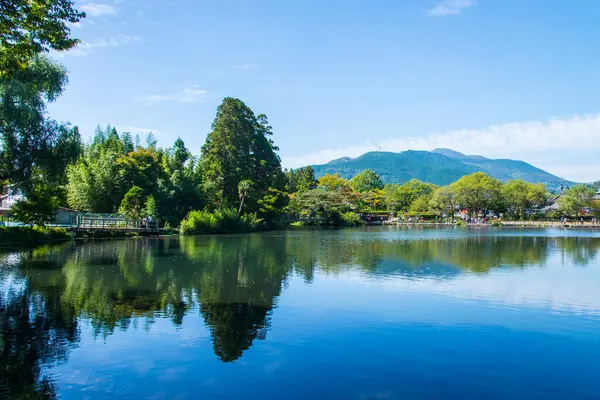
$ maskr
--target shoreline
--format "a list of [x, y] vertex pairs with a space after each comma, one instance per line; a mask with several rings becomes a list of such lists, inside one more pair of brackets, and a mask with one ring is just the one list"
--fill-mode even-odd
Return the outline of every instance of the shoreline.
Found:
[[367, 224], [367, 226], [375, 226], [379, 225], [394, 226], [414, 226], [437, 227], [458, 227], [462, 226], [467, 227], [480, 227], [511, 228], [515, 227], [530, 228], [552, 228], [578, 230], [600, 230], [600, 225], [573, 223], [564, 224], [564, 223], [548, 221], [502, 221], [500, 226], [487, 223], [466, 223], [463, 225], [458, 225], [454, 223], [440, 223], [428, 222], [418, 223], [390, 222], [384, 221], [380, 224]]
[[[527, 228], [544, 229], [549, 228], [569, 230], [596, 231], [600, 231], [600, 225], [573, 223], [573, 224], [548, 221], [508, 221], [502, 222], [502, 225], [494, 225], [486, 223], [472, 223], [461, 225], [453, 223], [418, 222], [412, 223], [382, 221], [375, 224], [369, 224], [363, 225], [363, 227], [382, 226], [411, 227], [444, 228], [462, 227], [469, 228]], [[145, 237], [153, 237], [158, 238], [174, 236], [179, 236], [179, 234], [154, 234], [150, 235], [138, 234], [132, 235], [125, 232], [119, 234], [113, 231], [111, 234], [86, 237], [77, 236], [61, 238], [39, 238], [33, 241], [0, 241], [0, 250], [10, 249], [15, 247], [22, 248], [27, 248], [50, 244], [57, 244], [72, 241], [76, 241], [124, 239], [137, 239]], [[281, 229], [265, 230], [260, 232], [266, 232], [279, 230], [291, 230], [315, 228], [316, 227], [289, 227]], [[218, 233], [190, 235], [189, 236], [221, 235]], [[234, 231], [227, 234], [236, 234]], [[341, 230], [346, 227], [340, 227]], [[240, 235], [245, 232], [239, 232]], [[358, 228], [356, 227], [348, 227], [349, 228]]]

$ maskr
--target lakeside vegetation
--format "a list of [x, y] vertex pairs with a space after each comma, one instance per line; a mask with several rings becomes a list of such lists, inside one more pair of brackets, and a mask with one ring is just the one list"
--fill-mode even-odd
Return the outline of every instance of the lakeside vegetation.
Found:
[[[384, 185], [379, 175], [367, 169], [348, 180], [336, 174], [316, 178], [312, 166], [289, 171], [282, 169], [277, 147], [271, 139], [273, 132], [265, 114], [257, 114], [239, 99], [228, 97], [221, 104], [199, 156], [194, 155], [179, 137], [170, 148], [160, 147], [152, 133], [143, 138], [110, 127], [98, 127], [90, 142], [84, 142], [77, 127], [50, 119], [46, 106], [60, 96], [68, 81], [66, 69], [43, 53], [51, 49], [59, 51], [71, 49], [79, 41], [71, 37], [67, 23], [76, 23], [85, 15], [74, 10], [71, 0], [52, 0], [33, 12], [26, 1], [10, 0], [14, 7], [8, 17], [12, 23], [2, 33], [0, 73], [0, 183], [10, 186], [25, 196], [11, 210], [13, 217], [24, 224], [43, 228], [53, 221], [59, 206], [89, 213], [118, 213], [133, 219], [147, 217], [160, 221], [165, 228], [179, 228], [182, 234], [245, 232], [284, 226], [292, 222], [311, 225], [352, 226], [362, 224], [359, 214], [377, 212], [408, 218], [453, 218], [456, 210], [464, 210], [470, 218], [495, 213], [519, 220], [541, 218], [540, 211], [549, 196], [544, 185], [515, 180], [503, 183], [482, 172], [466, 175], [450, 185], [441, 187], [414, 179], [404, 183]], [[575, 217], [584, 209], [600, 215], [600, 201], [593, 200], [594, 190], [580, 184], [570, 188], [560, 200], [562, 207], [549, 217], [556, 218], [559, 214]], [[21, 32], [30, 32], [32, 40], [23, 39]], [[32, 29], [32, 19], [45, 21]]]

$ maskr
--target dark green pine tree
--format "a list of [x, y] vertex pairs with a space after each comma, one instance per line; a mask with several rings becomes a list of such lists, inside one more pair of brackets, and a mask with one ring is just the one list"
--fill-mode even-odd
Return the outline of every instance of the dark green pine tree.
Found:
[[279, 156], [275, 153], [278, 149], [270, 138], [272, 132], [265, 115], [256, 117], [251, 109], [240, 100], [233, 98], [225, 98], [219, 107], [212, 128], [202, 149], [202, 161], [206, 180], [214, 182], [222, 194], [223, 199], [231, 204], [237, 203], [238, 197], [238, 184], [245, 179], [254, 182], [254, 189], [259, 193], [263, 193], [270, 187], [278, 187], [284, 185]]

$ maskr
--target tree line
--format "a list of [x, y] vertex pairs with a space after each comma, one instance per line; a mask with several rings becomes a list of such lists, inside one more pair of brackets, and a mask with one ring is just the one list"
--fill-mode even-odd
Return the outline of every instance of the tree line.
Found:
[[[518, 180], [502, 183], [484, 173], [474, 173], [444, 187], [414, 180], [400, 184], [385, 185], [375, 172], [367, 170], [348, 180], [336, 175], [327, 175], [317, 179], [311, 166], [290, 171], [282, 169], [278, 151], [272, 139], [272, 129], [265, 114], [257, 114], [239, 99], [226, 97], [221, 104], [199, 156], [194, 156], [179, 137], [169, 148], [161, 148], [152, 134], [143, 139], [110, 127], [98, 128], [90, 141], [84, 143], [76, 126], [56, 121], [48, 116], [47, 105], [61, 95], [68, 80], [66, 68], [44, 54], [50, 50], [63, 51], [76, 45], [79, 41], [71, 36], [68, 24], [79, 22], [86, 15], [75, 10], [71, 0], [7, 0], [2, 3], [3, 22], [0, 38], [0, 184], [9, 184], [25, 196], [12, 209], [14, 217], [27, 224], [43, 225], [53, 221], [59, 206], [91, 213], [119, 213], [131, 218], [155, 218], [186, 233], [243, 231], [283, 224], [296, 220], [304, 220], [327, 225], [359, 225], [361, 212], [384, 211], [403, 215], [411, 214], [453, 215], [456, 209], [465, 209], [471, 216], [489, 212], [506, 213], [512, 218], [528, 218], [545, 203], [548, 197], [545, 187]], [[561, 212], [573, 216], [586, 207], [598, 211], [598, 202], [593, 200], [593, 190], [585, 186], [574, 186], [561, 199]]]
[[[586, 185], [574, 185], [559, 196], [549, 193], [543, 183], [534, 184], [521, 180], [511, 180], [504, 183], [482, 172], [477, 172], [463, 177], [448, 186], [440, 186], [414, 179], [401, 184], [384, 184], [378, 174], [368, 169], [348, 180], [337, 174], [328, 174], [315, 181], [312, 188], [297, 193], [290, 205], [301, 213], [320, 216], [332, 221], [350, 212], [383, 212], [406, 218], [411, 216], [435, 218], [444, 217], [453, 218], [459, 211], [466, 217], [477, 217], [491, 214], [504, 215], [510, 219], [558, 218], [560, 216], [578, 217], [583, 212], [592, 212], [598, 217], [600, 213], [600, 201], [594, 199], [595, 189]], [[549, 213], [544, 210], [549, 200], [558, 197], [559, 206]]]

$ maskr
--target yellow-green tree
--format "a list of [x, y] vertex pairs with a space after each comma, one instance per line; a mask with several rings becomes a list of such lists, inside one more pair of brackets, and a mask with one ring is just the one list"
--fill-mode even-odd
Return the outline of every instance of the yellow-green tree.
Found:
[[509, 214], [513, 217], [523, 219], [530, 208], [537, 208], [542, 206], [546, 199], [546, 189], [544, 184], [534, 184], [520, 180], [511, 180], [504, 184], [501, 189], [502, 200], [507, 209]]
[[470, 215], [477, 215], [481, 212], [490, 211], [495, 211], [500, 208], [501, 198], [501, 182], [482, 172], [478, 172], [462, 177], [451, 185], [451, 187], [455, 194], [456, 203], [462, 208], [467, 209]]
[[565, 214], [573, 216], [578, 216], [580, 211], [585, 208], [591, 207], [593, 198], [595, 193], [594, 189], [586, 185], [580, 184], [581, 185], [576, 185], [568, 189], [564, 195], [559, 200], [559, 202], [561, 209]]

